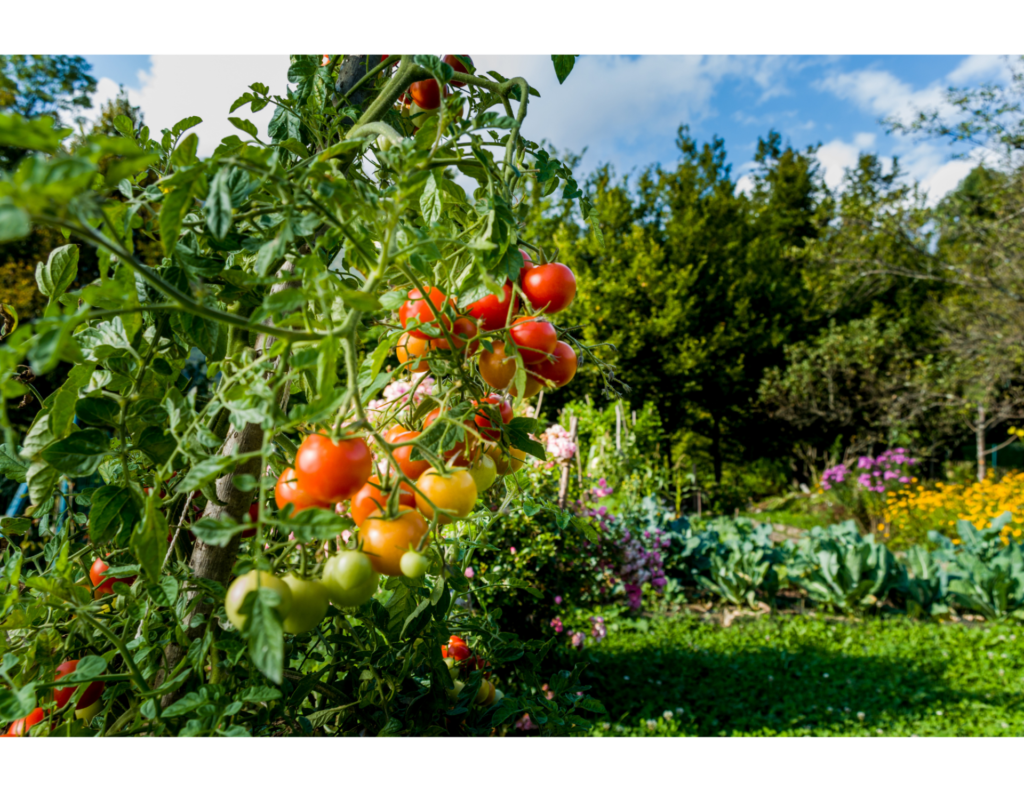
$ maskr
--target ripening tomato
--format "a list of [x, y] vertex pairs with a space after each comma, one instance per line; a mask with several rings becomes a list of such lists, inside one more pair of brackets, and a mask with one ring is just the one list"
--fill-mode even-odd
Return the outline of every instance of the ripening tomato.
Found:
[[402, 434], [409, 432], [409, 429], [399, 424], [395, 424], [386, 430], [382, 435], [385, 440], [390, 443], [394, 442], [394, 438]]
[[513, 379], [516, 371], [516, 358], [506, 354], [504, 342], [493, 342], [493, 352], [483, 351], [480, 357], [478, 364], [481, 376], [487, 384], [496, 389], [505, 389]]
[[551, 323], [537, 317], [521, 317], [516, 319], [509, 332], [518, 349], [525, 365], [543, 361], [549, 353], [553, 351], [558, 340], [556, 330]]
[[[358, 527], [375, 509], [386, 510], [390, 492], [382, 490], [378, 476], [372, 476], [365, 485], [352, 497], [350, 515]], [[404, 480], [400, 485], [399, 504], [411, 508], [415, 508], [415, 498], [413, 490]]]
[[558, 388], [562, 387], [572, 380], [577, 370], [578, 362], [576, 353], [570, 345], [562, 341], [558, 341], [550, 358], [528, 366], [531, 373], [538, 378], [547, 386]]
[[444, 474], [430, 468], [417, 481], [416, 502], [419, 509], [428, 520], [434, 516], [436, 505], [438, 522], [442, 524], [450, 523], [453, 518], [464, 518], [471, 513], [477, 498], [476, 484], [469, 472], [463, 469], [452, 470]]
[[[442, 307], [446, 299], [444, 294], [437, 288], [429, 287], [426, 299], [417, 288], [409, 292], [408, 298], [399, 309], [399, 319], [403, 328], [407, 328], [410, 322], [417, 321], [421, 324], [428, 324], [435, 322], [438, 318], [442, 318], [446, 327], [451, 327], [450, 319], [442, 314]], [[430, 337], [418, 329], [411, 329], [408, 334], [421, 339], [429, 341]]]
[[468, 646], [464, 644], [450, 644], [448, 647], [448, 656], [458, 662], [468, 659], [471, 655], [471, 651]]
[[324, 502], [336, 503], [348, 499], [366, 483], [373, 470], [371, 453], [364, 440], [357, 438], [333, 442], [325, 436], [314, 434], [305, 437], [296, 454], [295, 461], [295, 470], [299, 486], [311, 496]]
[[492, 457], [487, 454], [481, 454], [479, 458], [467, 469], [473, 478], [478, 494], [481, 494], [491, 487], [497, 478], [497, 467]]
[[511, 312], [514, 316], [518, 309], [519, 303], [518, 297], [513, 294], [513, 289], [511, 283], [506, 283], [503, 287], [503, 293], [500, 299], [496, 295], [490, 294], [468, 305], [466, 309], [467, 313], [479, 321], [483, 332], [493, 331], [505, 327], [509, 318], [511, 302]]
[[[105, 684], [99, 680], [89, 684], [76, 705], [76, 710], [87, 708], [99, 700], [105, 688]], [[53, 695], [58, 707], [62, 708], [67, 704], [78, 689], [78, 685], [53, 689]], [[79, 660], [69, 660], [58, 665], [54, 680], [56, 681], [73, 672], [79, 664]]]
[[449, 638], [448, 645], [458, 644], [467, 645], [465, 639], [460, 636], [452, 634]]
[[493, 702], [495, 687], [487, 680], [483, 680], [474, 699], [474, 703], [481, 706], [486, 706]]
[[573, 302], [576, 292], [576, 280], [570, 268], [556, 261], [522, 270], [520, 274], [520, 286], [534, 309], [547, 314], [555, 314], [565, 309]]
[[280, 597], [280, 602], [275, 608], [282, 620], [288, 617], [292, 603], [291, 588], [280, 579], [267, 572], [253, 570], [238, 577], [232, 582], [227, 591], [225, 601], [225, 608], [228, 619], [237, 629], [242, 630], [248, 618], [242, 613], [241, 609], [247, 596], [250, 591], [256, 591], [258, 587], [267, 588], [276, 592]]
[[322, 621], [326, 614], [328, 606], [328, 591], [321, 581], [315, 580], [305, 580], [289, 572], [280, 580], [290, 589], [292, 604], [287, 616], [283, 622], [283, 630], [290, 634], [299, 634], [312, 630]]
[[[472, 317], [459, 317], [453, 322], [450, 332], [455, 348], [461, 350], [469, 343], [467, 355], [473, 355], [479, 346], [479, 341], [474, 340], [479, 334], [477, 323]], [[438, 350], [447, 351], [450, 347], [447, 339], [443, 336], [430, 341], [430, 348]]]
[[505, 475], [519, 470], [525, 461], [525, 452], [517, 448], [511, 448], [509, 453], [503, 452], [499, 445], [493, 445], [488, 448], [487, 453], [495, 461], [498, 475]]
[[310, 507], [327, 508], [328, 504], [313, 497], [300, 487], [294, 469], [289, 467], [282, 471], [275, 487], [275, 501], [279, 509], [283, 510], [287, 504], [291, 503], [293, 507], [292, 516]]
[[425, 359], [430, 347], [430, 342], [423, 338], [416, 337], [411, 333], [406, 332], [400, 337], [396, 347], [396, 354], [400, 363], [404, 365], [413, 361], [409, 368], [410, 373], [421, 373], [429, 370], [429, 362]]
[[95, 598], [100, 598], [104, 596], [113, 595], [113, 582], [121, 582], [130, 585], [135, 581], [136, 577], [132, 576], [120, 578], [108, 578], [104, 576], [109, 567], [102, 559], [97, 558], [90, 568], [89, 577], [92, 584], [95, 589], [93, 594]]
[[[447, 55], [443, 58], [443, 62], [449, 64], [458, 73], [470, 74], [474, 65], [472, 59], [467, 55]], [[453, 79], [448, 82], [453, 87], [462, 87], [467, 83]]]
[[42, 708], [37, 707], [25, 717], [16, 720], [11, 723], [6, 735], [11, 736], [23, 737], [29, 735], [30, 729], [44, 719], [45, 714]]
[[[496, 395], [491, 395], [474, 404], [480, 407], [473, 420], [481, 430], [481, 435], [486, 439], [493, 441], [501, 437], [501, 430], [494, 427], [495, 423], [492, 415], [497, 413], [500, 417], [501, 423], [508, 424], [513, 418], [513, 409], [511, 403]], [[489, 404], [492, 408], [487, 408], [484, 404]]]
[[[249, 511], [250, 522], [254, 524], [259, 521], [259, 502], [255, 502], [251, 504]], [[257, 532], [256, 527], [250, 527], [242, 531], [241, 536], [243, 538], [250, 538], [255, 536]]]
[[402, 575], [401, 562], [403, 555], [411, 549], [415, 550], [419, 548], [420, 541], [426, 536], [427, 540], [423, 546], [429, 545], [429, 526], [419, 511], [412, 509], [401, 509], [395, 518], [389, 519], [379, 510], [367, 518], [360, 527], [359, 534], [363, 551], [368, 555], [375, 570], [388, 576], [398, 576]]
[[[427, 470], [431, 467], [430, 462], [424, 459], [412, 460], [411, 454], [416, 445], [407, 445], [393, 449], [392, 456], [404, 475], [411, 480], [416, 480]], [[391, 438], [388, 442], [397, 443], [411, 442], [422, 434], [417, 431], [407, 431]]]
[[380, 575], [373, 567], [369, 557], [362, 552], [346, 550], [330, 557], [325, 563], [322, 576], [322, 582], [326, 587], [331, 601], [337, 608], [358, 607], [370, 600], [377, 590]]
[[427, 110], [431, 110], [439, 108], [441, 103], [441, 93], [440, 86], [437, 80], [433, 78], [412, 83], [409, 87], [408, 92], [415, 104], [421, 108]]
[[408, 551], [402, 557], [400, 563], [400, 568], [403, 575], [411, 579], [418, 579], [423, 577], [429, 569], [429, 561], [425, 555], [415, 551]]

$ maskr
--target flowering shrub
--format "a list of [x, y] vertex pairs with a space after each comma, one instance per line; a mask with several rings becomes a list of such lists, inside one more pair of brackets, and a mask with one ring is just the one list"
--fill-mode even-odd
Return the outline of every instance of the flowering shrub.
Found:
[[916, 483], [917, 479], [911, 476], [910, 468], [917, 464], [919, 460], [910, 456], [906, 448], [894, 448], [886, 451], [876, 457], [860, 456], [855, 468], [851, 470], [851, 465], [842, 463], [825, 470], [820, 481], [820, 487], [823, 492], [829, 492], [834, 499], [853, 514], [862, 527], [869, 527], [878, 523], [881, 517], [887, 493], [896, 491], [911, 483]]
[[1006, 512], [1011, 513], [1011, 519], [1001, 528], [1000, 537], [1004, 544], [1020, 539], [1024, 530], [1024, 473], [1017, 472], [1006, 475], [997, 480], [991, 473], [984, 481], [964, 485], [940, 482], [933, 484], [922, 484], [887, 495], [884, 513], [885, 524], [879, 527], [889, 530], [894, 546], [902, 546], [924, 541], [930, 529], [957, 541], [956, 522], [961, 519], [971, 523], [978, 531], [987, 527], [991, 520]]

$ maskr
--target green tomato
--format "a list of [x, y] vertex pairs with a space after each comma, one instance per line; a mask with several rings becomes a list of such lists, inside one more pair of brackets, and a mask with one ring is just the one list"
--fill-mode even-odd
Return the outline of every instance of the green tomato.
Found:
[[449, 671], [449, 673], [453, 681], [457, 679], [460, 673], [460, 669], [456, 666], [455, 659], [451, 657], [445, 657], [443, 660]]
[[237, 629], [242, 630], [247, 619], [240, 611], [248, 593], [255, 590], [259, 587], [264, 587], [274, 591], [279, 594], [281, 601], [275, 608], [283, 621], [288, 615], [292, 602], [292, 596], [290, 588], [282, 581], [268, 572], [253, 570], [233, 580], [228, 589], [225, 601], [225, 608], [228, 619]]
[[317, 626], [325, 617], [329, 602], [327, 588], [318, 580], [304, 580], [290, 573], [281, 579], [290, 589], [292, 597], [292, 607], [283, 624], [284, 631], [291, 634], [300, 634], [311, 630]]
[[493, 458], [487, 454], [482, 454], [474, 465], [469, 468], [469, 473], [476, 484], [478, 493], [482, 493], [491, 487], [497, 478], [497, 467]]
[[428, 571], [430, 564], [428, 559], [423, 554], [413, 551], [407, 551], [402, 556], [400, 562], [400, 568], [403, 575], [409, 578], [416, 579], [423, 577]]
[[368, 556], [358, 551], [343, 551], [328, 559], [323, 570], [322, 581], [327, 590], [331, 602], [339, 608], [359, 606], [369, 600], [377, 590], [379, 575], [373, 568]]

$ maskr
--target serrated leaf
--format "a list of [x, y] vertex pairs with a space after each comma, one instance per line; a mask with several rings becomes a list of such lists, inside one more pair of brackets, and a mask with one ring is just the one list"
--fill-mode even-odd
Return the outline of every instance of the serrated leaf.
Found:
[[120, 486], [106, 485], [92, 493], [89, 524], [89, 533], [91, 544], [100, 545], [112, 540], [120, 533], [127, 535], [134, 527], [140, 516], [139, 509], [131, 494], [131, 490]]
[[40, 291], [52, 300], [63, 294], [76, 278], [78, 270], [79, 250], [78, 245], [70, 244], [56, 248], [52, 251], [45, 263], [41, 262], [37, 265], [35, 276]]
[[233, 168], [221, 168], [210, 183], [208, 196], [204, 205], [207, 227], [216, 239], [221, 240], [225, 239], [233, 223], [231, 180]]
[[233, 117], [229, 117], [228, 120], [234, 126], [240, 130], [250, 134], [253, 138], [258, 140], [258, 129], [250, 120]]
[[42, 453], [42, 458], [55, 469], [73, 477], [85, 477], [91, 475], [99, 466], [104, 455], [109, 452], [109, 439], [105, 431], [97, 428], [89, 428], [75, 433], [48, 446]]

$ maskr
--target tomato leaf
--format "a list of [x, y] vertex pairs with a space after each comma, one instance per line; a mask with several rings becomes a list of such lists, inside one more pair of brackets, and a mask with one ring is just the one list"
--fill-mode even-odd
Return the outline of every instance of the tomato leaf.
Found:
[[109, 440], [104, 430], [93, 428], [76, 431], [69, 436], [50, 445], [42, 453], [42, 458], [56, 470], [74, 477], [85, 477], [94, 473], [99, 466], [103, 456], [109, 452]]
[[559, 84], [563, 84], [565, 80], [569, 75], [573, 69], [578, 55], [552, 55], [551, 58]]
[[139, 519], [140, 511], [129, 488], [112, 485], [108, 485], [100, 488], [92, 494], [89, 518], [89, 536], [92, 543], [98, 545], [112, 541], [120, 534], [127, 536]]
[[94, 680], [105, 672], [108, 664], [106, 659], [100, 656], [92, 655], [86, 655], [80, 659], [74, 671], [61, 679], [61, 681], [66, 681], [69, 686], [90, 682]]
[[545, 450], [543, 445], [536, 440], [530, 438], [529, 434], [540, 434], [544, 428], [540, 421], [534, 418], [516, 417], [505, 426], [505, 432], [512, 447], [522, 450], [539, 459], [546, 459]]
[[204, 207], [206, 214], [206, 226], [216, 239], [221, 240], [225, 239], [233, 224], [231, 183], [233, 168], [221, 168], [210, 182], [209, 191]]
[[223, 547], [227, 546], [234, 535], [246, 529], [249, 525], [235, 522], [229, 519], [215, 519], [211, 517], [206, 517], [199, 520], [191, 526], [192, 531], [197, 538], [212, 546]]
[[0, 718], [9, 722], [18, 719], [25, 717], [32, 712], [36, 705], [35, 685], [31, 683], [20, 689], [10, 689], [0, 688]]
[[282, 620], [276, 608], [280, 601], [280, 594], [268, 587], [261, 587], [248, 594], [241, 610], [244, 615], [249, 607], [245, 630], [248, 639], [250, 656], [257, 669], [272, 682], [279, 685], [283, 682], [284, 637]]
[[287, 521], [287, 526], [295, 535], [295, 539], [302, 542], [317, 540], [327, 540], [335, 537], [345, 530], [351, 530], [355, 527], [351, 519], [342, 517], [332, 510], [317, 508], [310, 508], [290, 517]]
[[234, 468], [238, 462], [233, 456], [213, 456], [205, 459], [192, 467], [183, 479], [181, 486], [186, 492], [198, 489], [214, 481]]
[[140, 564], [145, 575], [151, 583], [159, 579], [164, 556], [167, 548], [168, 525], [165, 517], [157, 506], [156, 497], [147, 498], [142, 520], [137, 523], [130, 540], [130, 548]]

